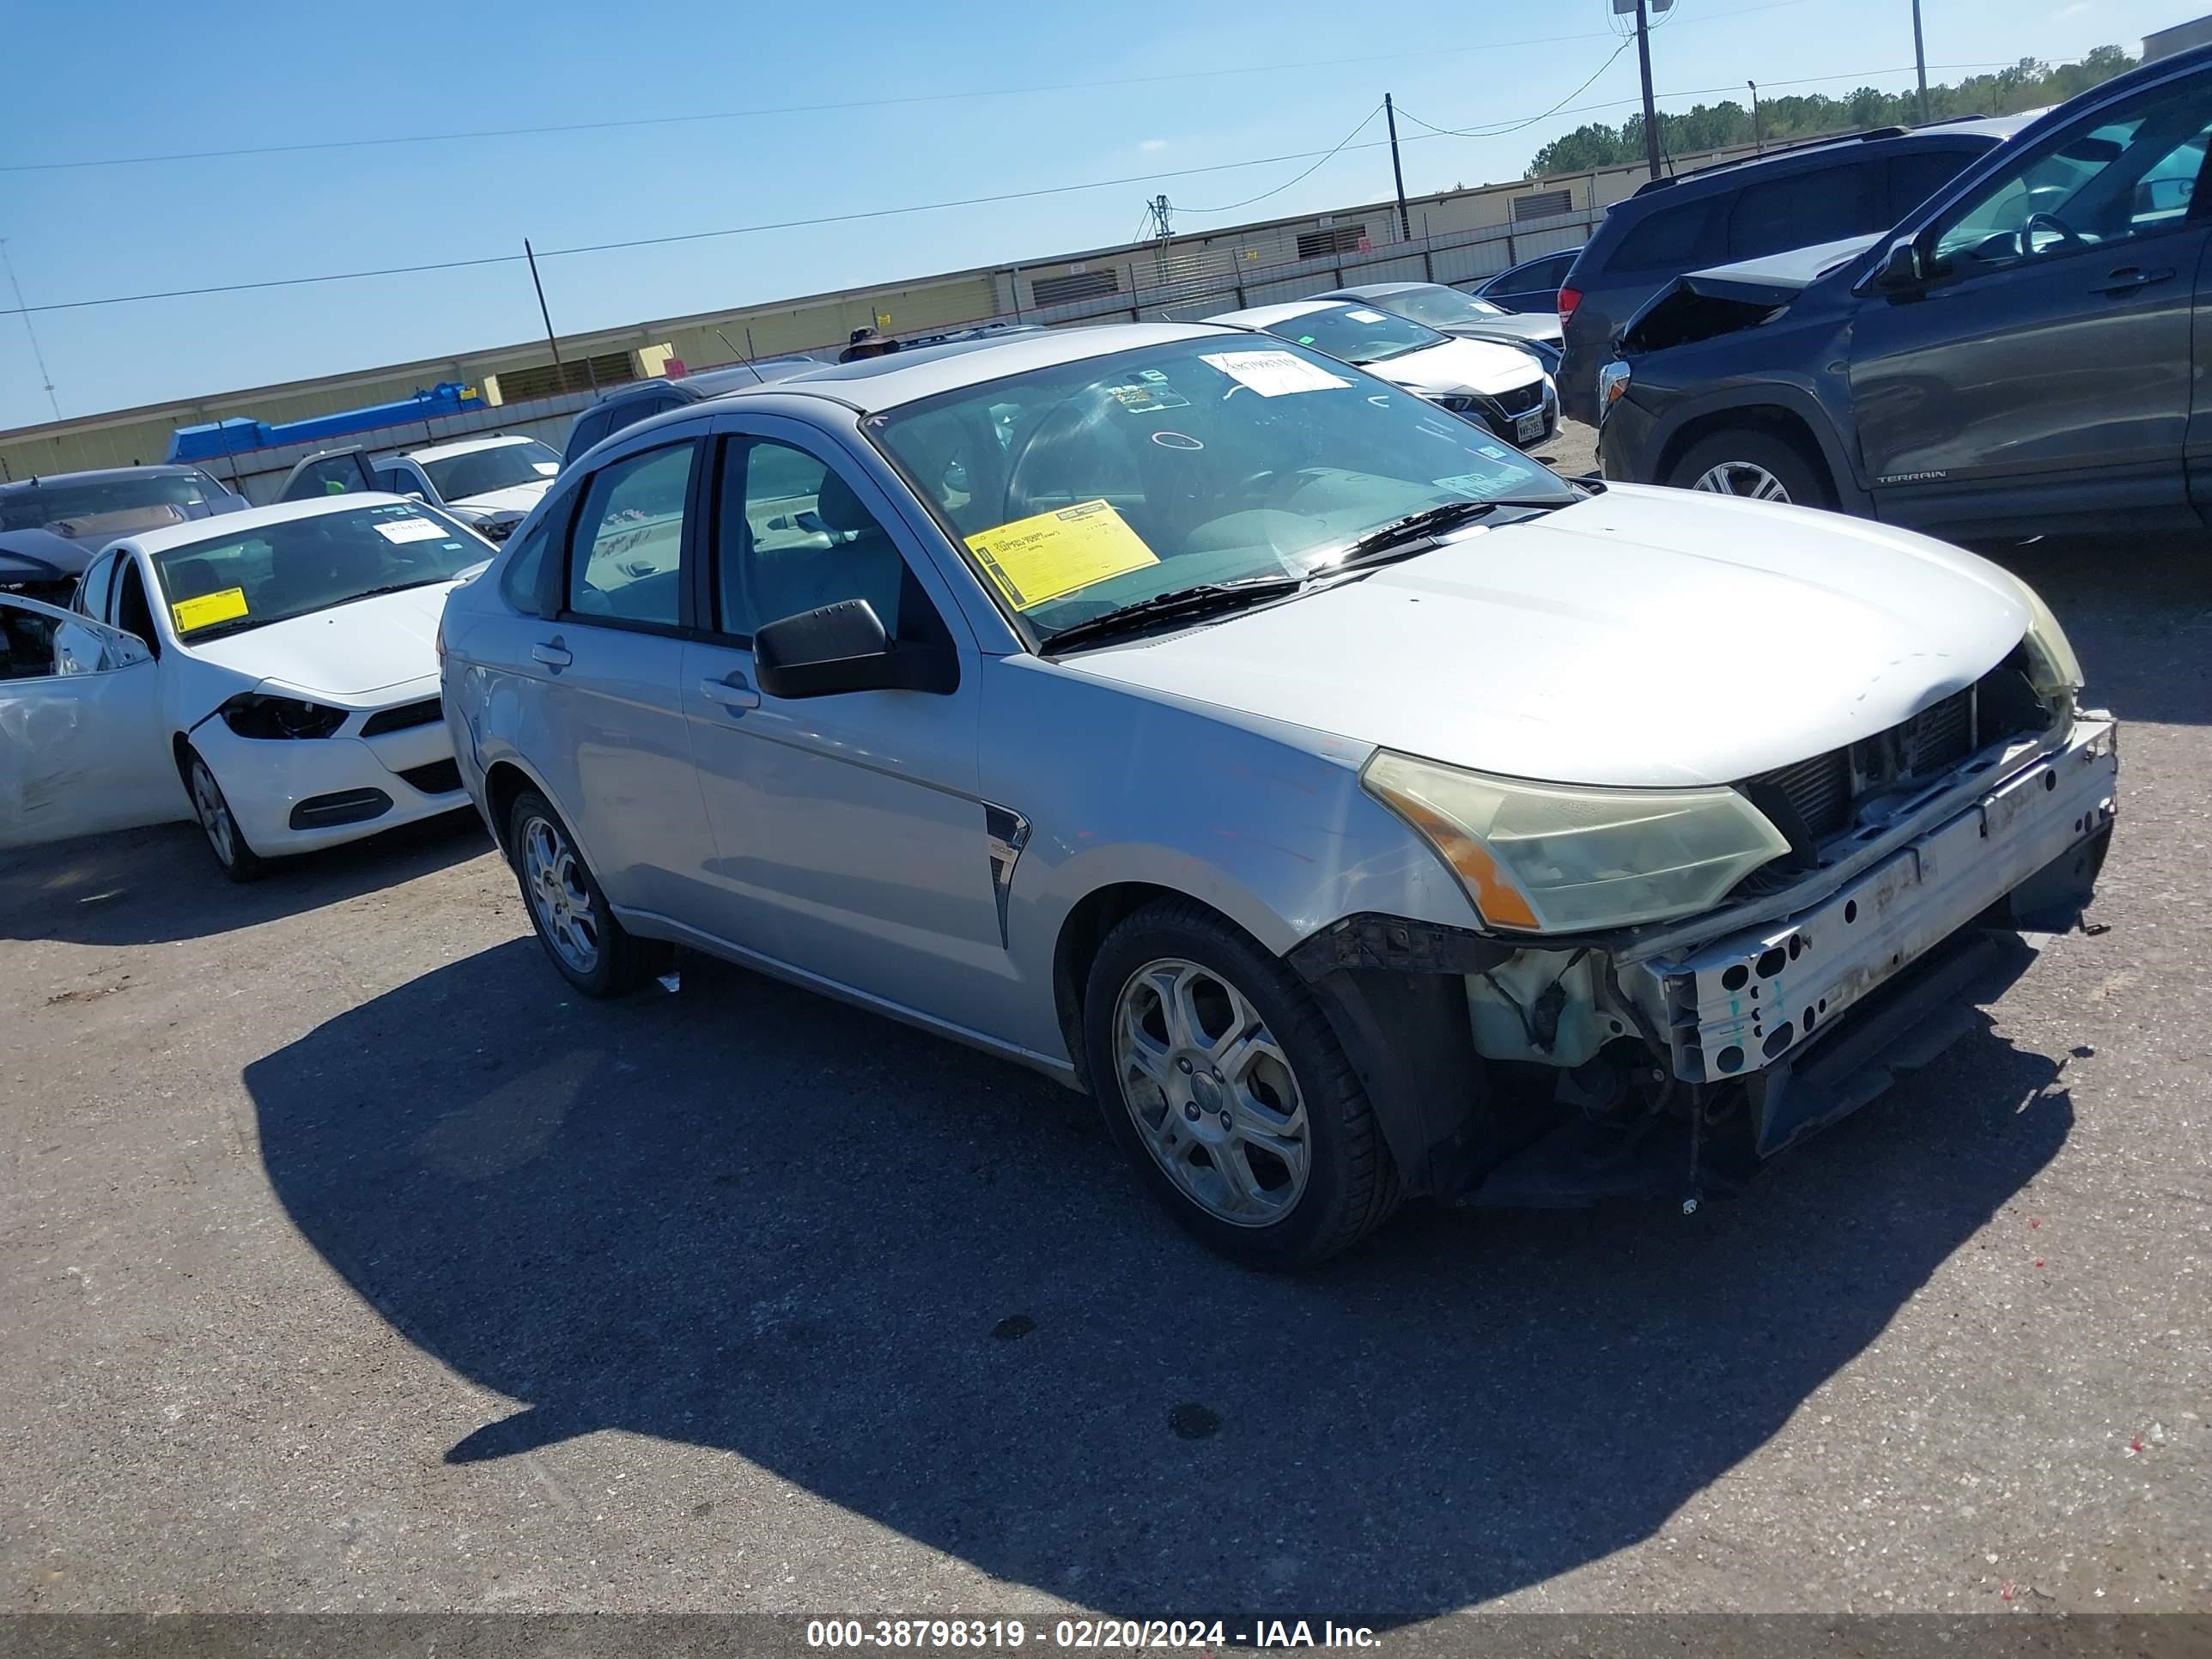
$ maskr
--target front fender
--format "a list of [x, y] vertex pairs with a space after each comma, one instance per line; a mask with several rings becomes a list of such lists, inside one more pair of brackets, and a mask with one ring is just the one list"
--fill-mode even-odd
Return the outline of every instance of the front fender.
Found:
[[[1361, 787], [1358, 775], [1372, 746], [1223, 708], [1183, 705], [1033, 657], [986, 659], [982, 786], [986, 798], [1027, 820], [1026, 842], [1007, 884], [1006, 943], [1014, 971], [1024, 983], [1049, 988], [1060, 935], [1084, 904], [1108, 889], [1137, 884], [1194, 899], [1214, 908], [1279, 957], [1328, 922], [1366, 911], [1471, 929], [1480, 921], [1456, 878], [1429, 847]], [[1050, 996], [1024, 999], [1018, 1042], [1042, 1053], [1066, 1053]]]
[[1778, 408], [1797, 420], [1811, 434], [1835, 483], [1840, 510], [1859, 516], [1873, 516], [1873, 499], [1858, 463], [1856, 446], [1848, 441], [1849, 409], [1833, 410], [1822, 401], [1818, 387], [1793, 380], [1775, 380], [1731, 384], [1672, 401], [1654, 418], [1643, 447], [1654, 466], [1681, 433], [1692, 425], [1730, 411]]

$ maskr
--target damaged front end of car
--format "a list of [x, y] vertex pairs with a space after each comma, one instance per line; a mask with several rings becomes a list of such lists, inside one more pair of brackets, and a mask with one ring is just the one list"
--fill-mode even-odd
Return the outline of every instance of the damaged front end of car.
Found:
[[[1458, 872], [1486, 926], [1465, 934], [1377, 917], [1351, 917], [1308, 940], [1291, 957], [1334, 1014], [1360, 977], [1431, 975], [1426, 1025], [1396, 1034], [1401, 1049], [1429, 1040], [1425, 1059], [1401, 1052], [1377, 1063], [1373, 1017], [1352, 1017], [1346, 1046], [1373, 1090], [1429, 1090], [1410, 1180], [1419, 1188], [1463, 1204], [1547, 1206], [1626, 1195], [1698, 1199], [1741, 1183], [1761, 1163], [1865, 1103], [1982, 1023], [1975, 1010], [2033, 957], [2021, 934], [2069, 931], [2091, 898], [2117, 812], [2117, 730], [2110, 714], [2075, 708], [2081, 675], [2062, 632], [2033, 595], [2028, 635], [2002, 663], [1894, 727], [1719, 790], [1595, 792], [1437, 775], [1449, 771], [1378, 755], [1367, 782]], [[1434, 1046], [1439, 996], [1456, 1003], [1480, 1085], [1448, 1077], [1455, 1058]], [[1390, 1003], [1370, 982], [1359, 994], [1370, 1007]]]

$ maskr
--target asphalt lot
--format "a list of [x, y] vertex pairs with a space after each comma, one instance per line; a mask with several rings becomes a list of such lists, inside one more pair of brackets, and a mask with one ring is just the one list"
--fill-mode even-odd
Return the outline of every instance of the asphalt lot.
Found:
[[[1014, 1068], [726, 967], [687, 959], [680, 988], [605, 1007], [574, 1000], [539, 957], [510, 879], [472, 819], [420, 827], [230, 887], [187, 825], [1, 859], [0, 1555], [9, 1610], [657, 1609], [1018, 1614], [1069, 1607], [1147, 1616], [1243, 1606], [1414, 1621], [1483, 1604], [1530, 1610], [2212, 1610], [2212, 550], [2115, 544], [2005, 554], [2045, 591], [2124, 728], [2123, 817], [2090, 933], [2050, 942], [1973, 1037], [1729, 1201], [1563, 1214], [1413, 1212], [1354, 1258], [1300, 1281], [1255, 1277], [1216, 1261], [1150, 1210], [1082, 1100]], [[1744, 665], [1748, 698], [1788, 696], [1788, 652]]]

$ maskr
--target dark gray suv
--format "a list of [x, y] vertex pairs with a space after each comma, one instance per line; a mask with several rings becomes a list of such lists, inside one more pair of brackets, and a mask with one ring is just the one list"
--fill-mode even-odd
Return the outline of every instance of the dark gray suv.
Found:
[[1627, 324], [1618, 357], [1601, 371], [1607, 395], [1599, 450], [1606, 477], [1833, 508], [1955, 538], [2107, 531], [2123, 521], [2133, 533], [2202, 532], [2209, 514], [2201, 442], [2212, 352], [2203, 323], [2212, 286], [2212, 46], [2154, 60], [2057, 106], [1887, 233], [1686, 275]]
[[1963, 121], [1912, 130], [1892, 127], [1652, 181], [1610, 210], [1569, 270], [1558, 295], [1565, 349], [1558, 381], [1564, 413], [1589, 424], [1597, 420], [1596, 376], [1620, 328], [1644, 305], [1684, 272], [1882, 230], [1895, 223], [2031, 118], [2026, 116]]

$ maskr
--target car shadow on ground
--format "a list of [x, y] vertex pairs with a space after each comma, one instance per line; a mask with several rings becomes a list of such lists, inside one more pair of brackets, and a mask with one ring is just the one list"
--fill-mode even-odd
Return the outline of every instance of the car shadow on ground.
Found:
[[2182, 724], [2212, 724], [2212, 538], [2163, 538], [2149, 543], [2139, 537], [2126, 541], [2053, 538], [2020, 547], [1984, 549], [1987, 556], [2033, 585], [2060, 619], [2084, 665], [2089, 704], [2110, 708], [2123, 720]]
[[611, 1428], [721, 1449], [992, 1575], [1121, 1613], [1244, 1608], [1342, 1610], [1346, 1584], [1371, 1608], [1408, 1619], [1475, 1604], [1632, 1545], [1775, 1434], [2057, 1152], [2073, 1121], [2062, 1066], [1980, 1030], [1929, 1070], [1783, 1162], [1747, 1193], [1684, 1219], [1674, 1204], [1556, 1213], [1411, 1212], [1354, 1257], [1303, 1279], [1262, 1277], [1219, 1262], [1149, 1207], [1083, 1099], [1000, 1062], [735, 969], [687, 958], [681, 989], [599, 1006], [572, 996], [525, 939], [450, 964], [337, 1018], [246, 1070], [269, 1178], [300, 1231], [386, 1320], [438, 1360], [520, 1404], [458, 1439], [446, 1461], [467, 1466]]
[[58, 940], [110, 947], [210, 937], [314, 909], [436, 872], [493, 849], [480, 817], [471, 810], [450, 813], [321, 852], [274, 860], [259, 881], [237, 885], [223, 877], [196, 823], [174, 823], [0, 854], [0, 940]]

